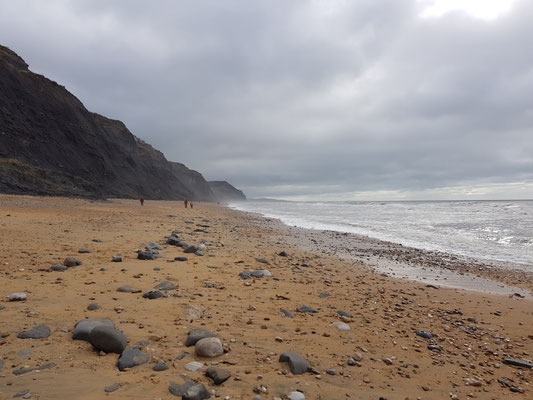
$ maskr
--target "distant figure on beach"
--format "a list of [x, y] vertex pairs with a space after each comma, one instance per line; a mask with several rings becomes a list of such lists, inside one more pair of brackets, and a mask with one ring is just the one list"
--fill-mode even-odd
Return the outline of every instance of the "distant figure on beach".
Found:
[[191, 200], [190, 204], [190, 208], [193, 209], [193, 203]]
[[141, 205], [142, 207], [144, 203], [144, 197], [141, 196], [139, 200]]
[[188, 205], [188, 200], [184, 200], [184, 205], [186, 209]]

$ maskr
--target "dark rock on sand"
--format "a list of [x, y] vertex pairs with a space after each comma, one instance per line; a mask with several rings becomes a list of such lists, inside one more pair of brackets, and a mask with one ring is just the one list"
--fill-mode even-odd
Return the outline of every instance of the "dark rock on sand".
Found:
[[121, 262], [123, 261], [122, 257], [118, 256], [114, 256], [111, 261], [114, 262]]
[[78, 266], [82, 264], [82, 263], [79, 259], [69, 257], [64, 260], [63, 265], [70, 268], [71, 267]]
[[0, 359], [0, 371], [3, 370], [4, 366], [3, 360]]
[[89, 341], [89, 336], [91, 332], [95, 327], [100, 326], [108, 326], [114, 329], [115, 325], [111, 320], [103, 318], [94, 318], [90, 319], [81, 320], [76, 323], [74, 327], [73, 340], [82, 340]]
[[175, 257], [175, 260], [178, 261], [183, 262], [188, 260], [187, 257]]
[[256, 258], [256, 261], [260, 263], [269, 264], [268, 260], [267, 260], [263, 258]]
[[104, 388], [104, 390], [106, 393], [110, 393], [115, 391], [119, 389], [120, 387], [121, 386], [117, 383], [112, 385], [111, 385]]
[[21, 292], [20, 293], [16, 292], [18, 293], [13, 293], [8, 296], [8, 301], [12, 302], [13, 301], [24, 301], [27, 299], [27, 295], [26, 294]]
[[157, 250], [163, 250], [163, 247], [153, 242], [150, 242], [146, 247], [145, 245], [145, 249], [150, 251]]
[[201, 250], [197, 250], [194, 254], [197, 256], [203, 256], [204, 254]]
[[162, 257], [158, 252], [154, 250], [155, 251], [144, 250], [146, 251], [140, 251], [138, 252], [138, 256], [137, 258], [141, 260], [154, 260]]
[[425, 339], [431, 339], [433, 338], [433, 334], [431, 332], [423, 330], [417, 330], [416, 333], [416, 335]]
[[431, 351], [442, 351], [442, 348], [440, 346], [436, 345], [428, 345], [428, 349]]
[[162, 298], [166, 296], [161, 292], [159, 291], [150, 291], [148, 292], [143, 294], [143, 298], [153, 299]]
[[213, 381], [216, 385], [220, 385], [231, 377], [231, 372], [228, 370], [215, 367], [212, 366], [207, 369], [205, 375], [212, 379]]
[[128, 368], [132, 368], [143, 364], [149, 361], [149, 356], [141, 351], [137, 348], [128, 349], [124, 350], [118, 360], [117, 366], [121, 372]]
[[200, 400], [209, 399], [211, 396], [203, 384], [198, 383], [188, 388], [186, 392], [182, 397], [183, 400]]
[[195, 346], [195, 351], [198, 356], [211, 358], [220, 356], [225, 353], [221, 342], [218, 338], [214, 337], [208, 337], [198, 340]]
[[339, 316], [344, 317], [351, 318], [354, 317], [350, 314], [342, 310], [338, 310], [337, 313]]
[[166, 243], [170, 245], [177, 246], [179, 246], [179, 243], [184, 240], [174, 235], [172, 235], [168, 237]]
[[195, 329], [190, 331], [189, 330], [188, 335], [186, 341], [186, 346], [188, 347], [196, 345], [196, 343], [200, 340], [204, 338], [216, 337], [216, 334], [212, 332], [206, 330], [200, 329]]
[[17, 354], [17, 356], [22, 357], [28, 356], [32, 355], [32, 351], [27, 349], [21, 349]]
[[280, 355], [279, 362], [288, 362], [289, 367], [292, 373], [296, 375], [298, 374], [302, 374], [308, 371], [311, 367], [309, 363], [305, 359], [295, 352], [285, 352]]
[[91, 303], [87, 306], [87, 310], [92, 311], [97, 310], [101, 307], [96, 303]]
[[63, 271], [67, 270], [67, 267], [63, 265], [52, 265], [50, 269], [50, 270], [55, 271]]
[[318, 310], [315, 309], [305, 305], [303, 305], [303, 306], [299, 308], [299, 311], [303, 313], [307, 313], [311, 314], [318, 313]]
[[197, 384], [193, 381], [184, 376], [182, 376], [184, 383], [180, 385], [173, 382], [172, 381], [168, 389], [170, 393], [174, 395], [175, 396], [184, 396], [189, 388]]
[[281, 308], [280, 310], [285, 316], [290, 318], [294, 318], [293, 314], [291, 314], [288, 310]]
[[17, 336], [17, 338], [24, 339], [37, 339], [48, 338], [50, 335], [50, 328], [44, 325], [38, 325], [36, 326], [30, 330], [24, 332], [20, 332]]
[[78, 253], [82, 254], [86, 254], [90, 253], [90, 250], [85, 248], [82, 248], [78, 250]]
[[89, 336], [89, 341], [93, 346], [96, 350], [103, 351], [106, 353], [114, 353], [121, 354], [127, 346], [127, 341], [126, 337], [123, 333], [118, 331], [114, 328], [107, 326], [102, 325], [97, 327], [93, 328]]
[[173, 290], [177, 289], [177, 286], [172, 283], [173, 282], [168, 281], [164, 281], [155, 286], [154, 289], [169, 291], [167, 290]]
[[193, 245], [189, 246], [184, 249], [184, 253], [194, 253], [198, 251], [198, 247]]
[[165, 362], [158, 362], [153, 366], [152, 370], [158, 372], [166, 370], [170, 369], [169, 368], [166, 364]]
[[56, 366], [57, 365], [53, 363], [49, 363], [38, 367], [30, 367], [13, 370], [13, 374], [15, 375], [19, 375], [34, 371], [48, 369]]
[[288, 255], [286, 251], [281, 251], [278, 255], [282, 257], [287, 257]]
[[320, 293], [318, 297], [321, 298], [325, 298], [330, 297], [330, 294], [328, 293]]
[[181, 351], [181, 352], [177, 357], [176, 355], [176, 360], [181, 360], [186, 357], [186, 356], [190, 354], [191, 353], [189, 353], [185, 351]]
[[503, 359], [502, 361], [504, 364], [521, 367], [528, 368], [533, 368], [533, 363], [530, 362], [525, 360], [517, 359]]
[[254, 270], [244, 271], [239, 274], [239, 278], [240, 277], [244, 280], [254, 278], [271, 277], [272, 275], [269, 270], [263, 269], [265, 270]]

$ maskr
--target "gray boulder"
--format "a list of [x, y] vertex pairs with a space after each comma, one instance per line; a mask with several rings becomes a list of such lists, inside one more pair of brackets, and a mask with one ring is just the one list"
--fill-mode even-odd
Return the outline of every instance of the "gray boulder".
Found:
[[24, 301], [27, 299], [27, 295], [24, 293], [13, 293], [8, 296], [8, 301]]
[[225, 353], [221, 342], [218, 338], [214, 337], [209, 337], [201, 339], [196, 343], [195, 348], [196, 353], [198, 356], [211, 358], [213, 357], [217, 357]]
[[157, 251], [153, 250], [147, 250], [143, 251], [139, 251], [138, 253], [138, 257], [137, 258], [141, 260], [153, 260], [157, 258], [161, 258], [161, 256]]
[[89, 341], [89, 337], [91, 332], [95, 327], [100, 326], [108, 326], [114, 328], [115, 326], [112, 320], [102, 318], [94, 318], [82, 320], [77, 322], [74, 327], [73, 338], [75, 340], [80, 340]]
[[199, 249], [198, 250], [197, 246], [196, 246], [193, 245], [189, 246], [184, 249], [184, 253], [196, 253]]
[[79, 259], [69, 257], [64, 260], [63, 265], [70, 268], [71, 267], [78, 266], [82, 264], [82, 263]]
[[55, 271], [63, 271], [67, 270], [67, 267], [63, 265], [52, 265], [50, 269], [50, 270]]
[[168, 281], [164, 281], [155, 286], [154, 289], [167, 291], [169, 290], [173, 290], [177, 289], [177, 286], [172, 283], [173, 282]]
[[182, 376], [184, 382], [183, 384], [179, 384], [172, 382], [171, 383], [168, 389], [171, 394], [175, 396], [180, 396], [178, 397], [184, 396], [187, 392], [188, 389], [193, 386], [197, 383], [193, 381], [184, 376]]
[[211, 396], [203, 384], [198, 383], [188, 388], [188, 389], [184, 395], [182, 396], [182, 400], [200, 400], [209, 399]]
[[127, 340], [124, 334], [109, 326], [102, 325], [93, 328], [89, 336], [89, 341], [93, 346], [96, 350], [103, 351], [106, 353], [114, 353], [121, 354], [127, 346]]
[[188, 334], [186, 341], [186, 346], [188, 347], [193, 346], [200, 340], [204, 338], [214, 337], [217, 335], [214, 333], [206, 330], [200, 329], [196, 329], [189, 331]]
[[219, 385], [226, 381], [227, 380], [231, 377], [231, 372], [228, 370], [211, 366], [206, 371], [205, 375], [212, 379], [214, 383], [214, 384]]
[[295, 352], [285, 352], [280, 355], [279, 362], [288, 362], [289, 367], [292, 373], [296, 375], [301, 374], [308, 372], [311, 367], [309, 363], [305, 359]]

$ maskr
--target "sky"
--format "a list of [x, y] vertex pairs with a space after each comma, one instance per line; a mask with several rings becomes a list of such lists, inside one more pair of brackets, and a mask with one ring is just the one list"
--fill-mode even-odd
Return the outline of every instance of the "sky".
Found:
[[251, 197], [305, 200], [518, 199], [533, 197], [533, 0], [279, 0], [235, 1], [45, 0], [0, 0], [0, 42], [18, 53], [30, 65], [30, 69], [60, 83], [83, 102], [89, 110], [123, 122], [137, 136], [161, 150], [169, 160], [180, 162], [201, 172], [207, 180], [227, 180]]

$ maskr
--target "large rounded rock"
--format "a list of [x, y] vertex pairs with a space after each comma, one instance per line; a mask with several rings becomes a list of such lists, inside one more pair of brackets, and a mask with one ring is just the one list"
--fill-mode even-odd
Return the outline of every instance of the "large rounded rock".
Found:
[[298, 354], [294, 352], [285, 352], [280, 355], [279, 362], [288, 362], [289, 367], [292, 373], [296, 375], [298, 374], [302, 374], [306, 372], [311, 368], [309, 363], [302, 357]]
[[76, 340], [82, 340], [89, 341], [89, 336], [91, 332], [95, 327], [100, 326], [108, 326], [114, 328], [115, 326], [111, 320], [103, 318], [95, 318], [91, 319], [87, 319], [79, 321], [75, 324], [74, 328], [73, 339]]
[[189, 330], [188, 335], [186, 341], [186, 346], [189, 347], [194, 345], [200, 340], [204, 338], [214, 337], [217, 335], [214, 333], [206, 330], [200, 329], [194, 329], [190, 331]]
[[118, 331], [112, 327], [103, 325], [95, 327], [91, 330], [89, 337], [89, 341], [93, 346], [96, 350], [103, 351], [106, 353], [114, 353], [121, 354], [127, 346], [127, 341], [126, 337], [123, 333]]
[[203, 384], [198, 383], [190, 387], [182, 397], [183, 400], [201, 400], [208, 399], [212, 396], [210, 394]]
[[63, 263], [68, 268], [81, 265], [82, 263], [81, 261], [75, 258], [73, 258], [69, 257], [65, 259]]
[[8, 301], [24, 301], [27, 299], [27, 295], [26, 294], [21, 292], [16, 292], [18, 293], [13, 293], [8, 296]]
[[209, 338], [205, 338], [198, 341], [195, 346], [195, 350], [197, 355], [203, 357], [216, 357], [224, 354], [224, 350], [222, 344], [218, 338], [213, 337]]
[[216, 385], [220, 385], [221, 384], [231, 377], [231, 372], [228, 370], [211, 366], [211, 367], [207, 368], [205, 375], [212, 379], [214, 384]]
[[137, 348], [128, 349], [124, 350], [118, 360], [117, 366], [121, 372], [128, 368], [132, 368], [136, 366], [141, 365], [149, 361], [149, 356], [141, 351]]

